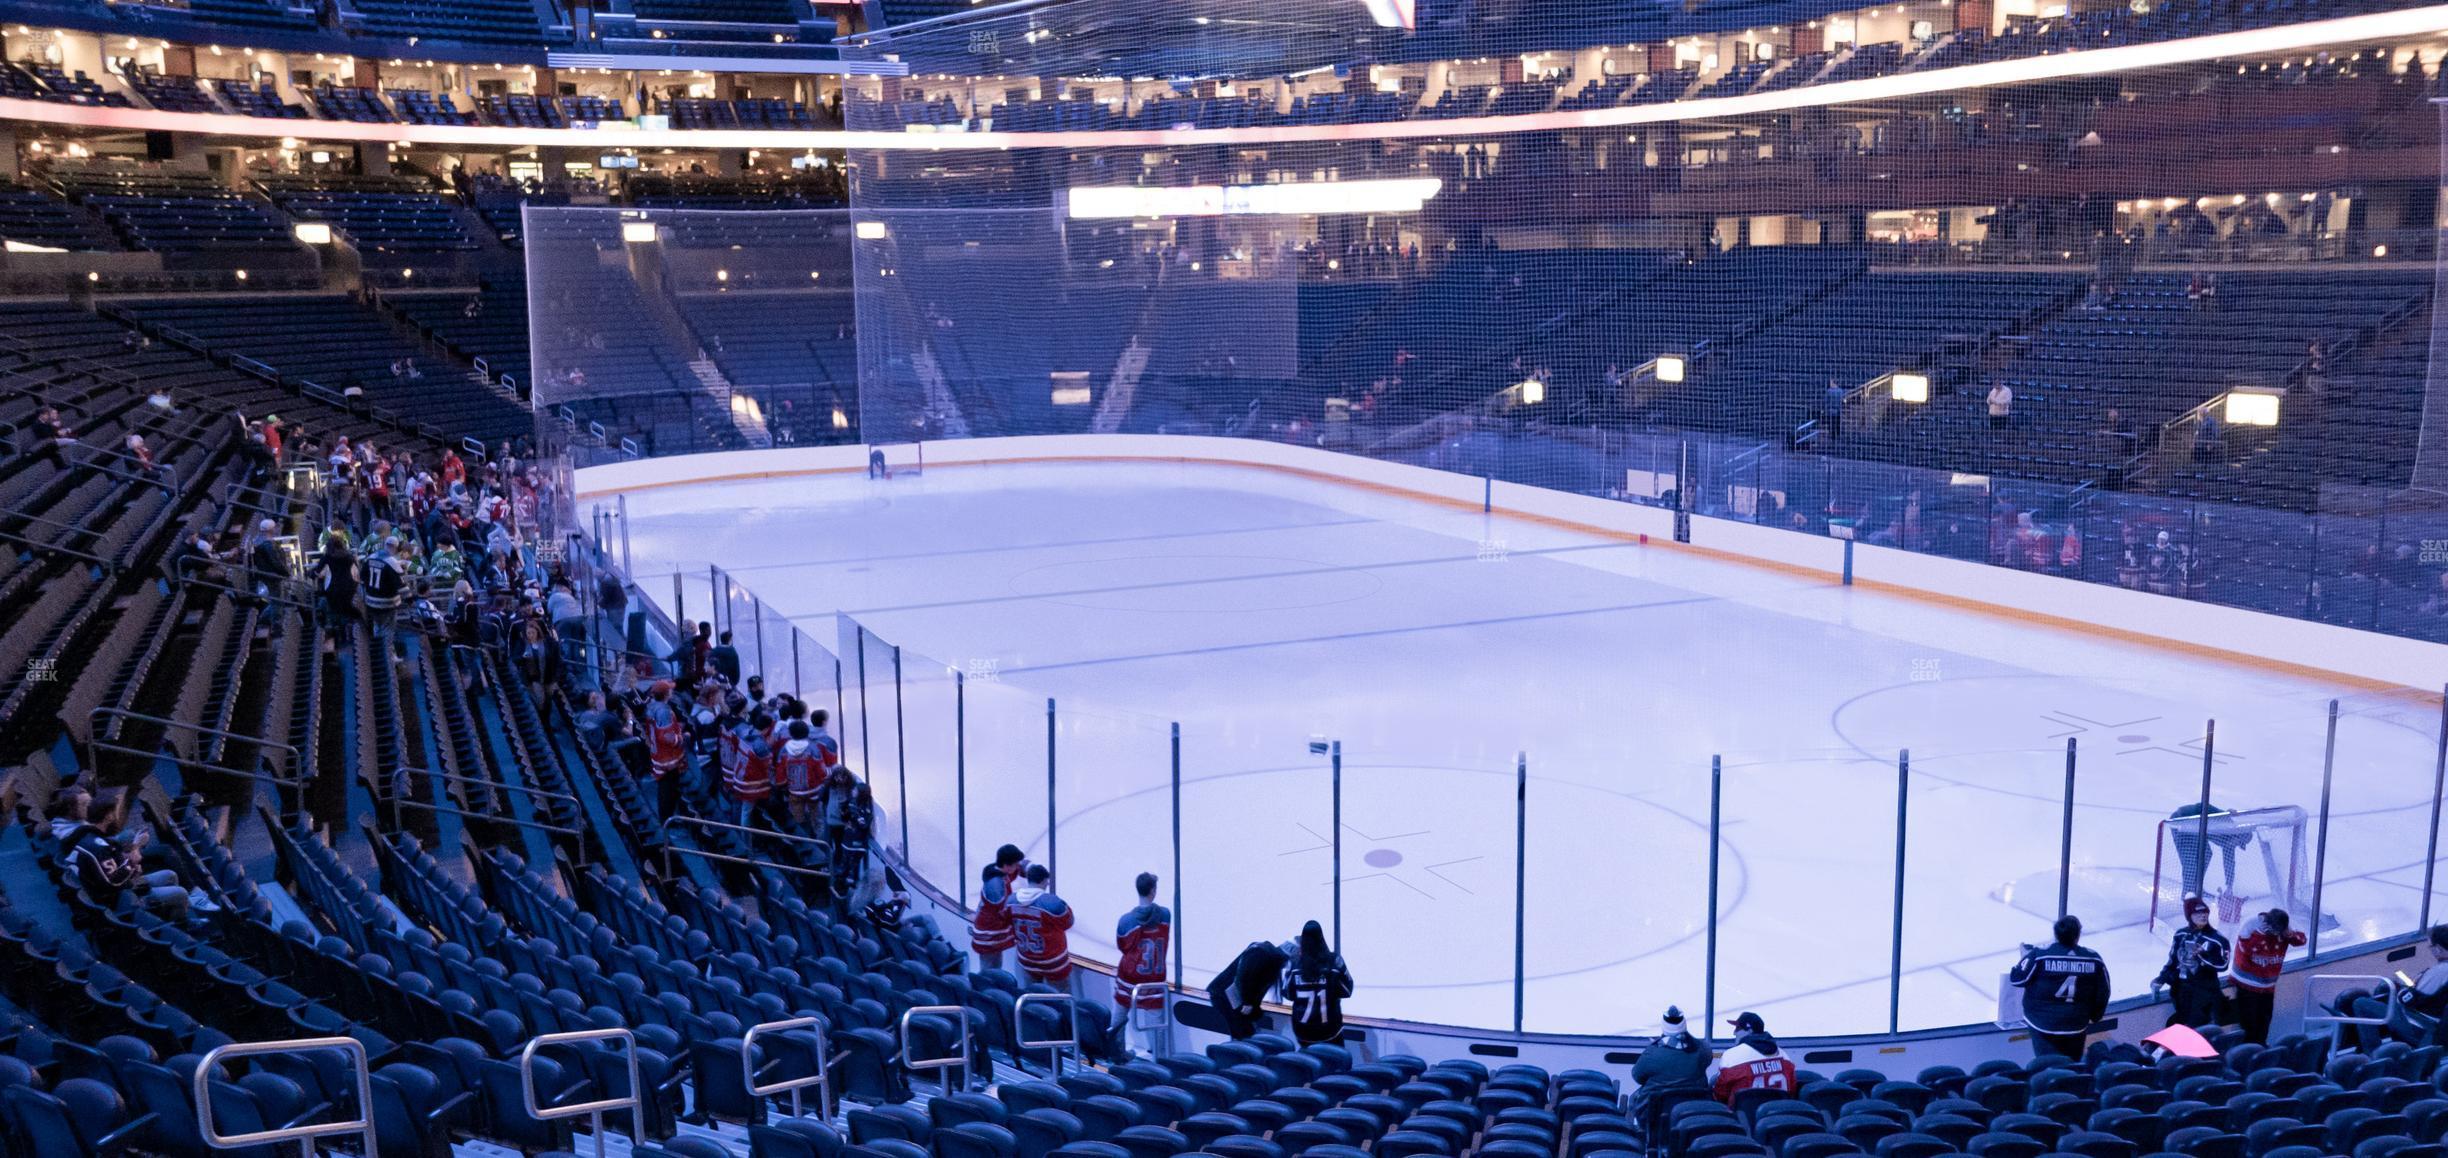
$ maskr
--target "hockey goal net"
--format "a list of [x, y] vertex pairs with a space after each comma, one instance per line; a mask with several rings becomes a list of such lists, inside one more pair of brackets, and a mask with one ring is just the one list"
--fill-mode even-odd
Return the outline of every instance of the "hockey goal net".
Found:
[[2284, 907], [2298, 923], [2310, 918], [2305, 809], [2294, 805], [2209, 813], [2206, 825], [2199, 815], [2172, 817], [2159, 821], [2150, 927], [2163, 919], [2181, 923], [2185, 897], [2196, 894], [2211, 903], [2218, 923], [2232, 926], [2247, 913]]
[[915, 442], [871, 444], [869, 448], [869, 476], [890, 478], [922, 475], [924, 471], [923, 443]]

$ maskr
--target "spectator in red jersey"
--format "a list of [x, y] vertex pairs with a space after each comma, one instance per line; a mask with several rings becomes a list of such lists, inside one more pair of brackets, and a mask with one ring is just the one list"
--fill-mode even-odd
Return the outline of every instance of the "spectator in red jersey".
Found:
[[1752, 1089], [1795, 1090], [1797, 1069], [1793, 1062], [1782, 1054], [1774, 1038], [1768, 1034], [1759, 1015], [1745, 1011], [1730, 1021], [1738, 1040], [1708, 1069], [1712, 1092], [1718, 1100], [1731, 1104], [1741, 1092]]
[[675, 697], [673, 684], [667, 680], [658, 680], [653, 684], [643, 715], [651, 771], [656, 784], [659, 816], [667, 820], [677, 813], [681, 799], [687, 756], [687, 726], [684, 704]]
[[980, 897], [972, 922], [972, 950], [978, 955], [980, 971], [1002, 969], [1004, 952], [1014, 945], [1010, 905], [1014, 885], [1026, 868], [1025, 857], [1016, 846], [1007, 844], [998, 849], [994, 862], [982, 869]]
[[[1120, 918], [1115, 941], [1119, 955], [1113, 996], [1128, 1022], [1131, 1009], [1164, 1009], [1165, 995], [1156, 992], [1142, 997], [1134, 1004], [1131, 994], [1134, 985], [1161, 984], [1167, 980], [1166, 954], [1170, 946], [1172, 915], [1169, 909], [1154, 900], [1159, 878], [1153, 873], [1141, 872], [1134, 881], [1139, 903]], [[1151, 1032], [1148, 1048], [1157, 1051]]]
[[2273, 1013], [2275, 988], [2289, 948], [2306, 944], [2306, 934], [2290, 929], [2291, 919], [2285, 908], [2274, 908], [2251, 919], [2240, 933], [2233, 957], [2231, 976], [2235, 984], [2234, 1013], [2248, 1043], [2266, 1044]]
[[1013, 891], [1009, 910], [1012, 932], [1024, 974], [1029, 981], [1043, 983], [1066, 992], [1070, 991], [1073, 972], [1067, 948], [1067, 934], [1076, 919], [1069, 905], [1052, 890], [1050, 869], [1041, 864], [1028, 866], [1023, 883]]

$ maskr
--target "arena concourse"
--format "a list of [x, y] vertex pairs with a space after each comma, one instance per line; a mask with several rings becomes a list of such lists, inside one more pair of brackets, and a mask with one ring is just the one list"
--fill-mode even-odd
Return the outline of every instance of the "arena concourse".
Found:
[[2448, 908], [2435, 911], [2448, 749], [2448, 393], [2434, 411], [2448, 4], [2329, 0], [8, 0], [0, 16], [0, 1157], [637, 1155], [641, 1158], [2438, 1158], [2448, 1151]]

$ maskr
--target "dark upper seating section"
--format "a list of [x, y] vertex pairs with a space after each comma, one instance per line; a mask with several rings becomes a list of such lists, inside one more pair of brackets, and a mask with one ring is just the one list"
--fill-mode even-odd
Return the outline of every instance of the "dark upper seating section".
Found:
[[326, 223], [363, 253], [406, 256], [468, 250], [476, 246], [463, 227], [455, 209], [442, 195], [406, 180], [356, 177], [266, 178], [256, 182], [284, 212], [299, 221]]
[[364, 32], [391, 37], [414, 37], [508, 46], [542, 45], [546, 38], [538, 22], [535, 7], [526, 0], [364, 0], [357, 6], [364, 17]]
[[[336, 393], [358, 388], [372, 404], [444, 428], [491, 439], [529, 429], [533, 422], [524, 408], [451, 361], [415, 347], [381, 315], [346, 298], [318, 295], [272, 298], [170, 298], [133, 301], [126, 308], [145, 323], [170, 327], [214, 351], [254, 359], [287, 378], [308, 380]], [[264, 325], [270, 307], [278, 309], [279, 326]]]
[[265, 202], [228, 190], [207, 175], [159, 169], [127, 169], [99, 166], [54, 170], [53, 181], [74, 202], [103, 216], [129, 248], [163, 251], [238, 251], [295, 249], [290, 231]]
[[78, 251], [112, 250], [122, 247], [106, 225], [84, 209], [44, 190], [16, 184], [0, 184], [0, 238], [35, 246]]

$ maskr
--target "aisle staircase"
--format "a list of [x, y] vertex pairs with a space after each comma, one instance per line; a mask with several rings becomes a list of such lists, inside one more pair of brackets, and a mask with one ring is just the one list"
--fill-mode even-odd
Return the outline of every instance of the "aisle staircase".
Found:
[[737, 405], [734, 386], [712, 358], [700, 352], [699, 356], [687, 363], [687, 367], [703, 389], [721, 404], [735, 430], [750, 448], [764, 449], [772, 447], [772, 436], [760, 411]]
[[1130, 411], [1138, 382], [1149, 364], [1153, 350], [1134, 335], [1121, 352], [1091, 425], [1092, 433], [1106, 434], [1119, 432]]

